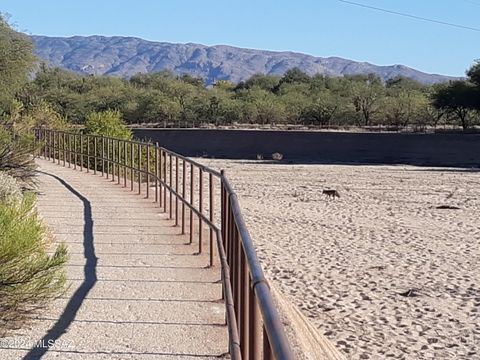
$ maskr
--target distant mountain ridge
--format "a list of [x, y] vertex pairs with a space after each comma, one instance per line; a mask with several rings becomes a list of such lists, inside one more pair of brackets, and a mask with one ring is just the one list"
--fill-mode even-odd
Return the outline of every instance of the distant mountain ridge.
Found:
[[51, 65], [67, 69], [78, 73], [127, 77], [140, 73], [149, 73], [167, 69], [179, 74], [189, 74], [203, 78], [209, 85], [218, 80], [227, 80], [238, 83], [257, 73], [281, 75], [295, 66], [310, 75], [319, 74], [330, 76], [337, 76], [374, 73], [384, 80], [400, 76], [411, 78], [425, 84], [430, 84], [452, 80], [457, 78], [435, 74], [429, 74], [401, 65], [381, 66], [334, 57], [322, 58], [295, 52], [281, 52], [247, 49], [223, 45], [209, 46], [191, 43], [179, 44], [149, 41], [133, 37], [76, 36], [67, 38], [61, 37], [31, 36], [36, 48], [36, 55]]

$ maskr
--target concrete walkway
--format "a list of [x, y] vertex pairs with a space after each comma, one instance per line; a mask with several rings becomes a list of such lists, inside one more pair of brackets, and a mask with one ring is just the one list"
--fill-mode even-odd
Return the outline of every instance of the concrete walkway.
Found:
[[[224, 304], [219, 301], [221, 297], [220, 273], [218, 267], [207, 269], [208, 255], [195, 256], [196, 246], [187, 245], [188, 237], [179, 235], [180, 229], [167, 219], [152, 199], [146, 199], [102, 177], [71, 169], [38, 159], [40, 187], [38, 210], [58, 241], [66, 242], [71, 257], [67, 267], [69, 289], [62, 298], [55, 300], [50, 308], [40, 314], [39, 318], [31, 327], [16, 334], [7, 345], [0, 343], [0, 359], [204, 359], [217, 358], [226, 352], [228, 343], [227, 329], [224, 323]], [[35, 342], [40, 342], [41, 346], [31, 347]]]

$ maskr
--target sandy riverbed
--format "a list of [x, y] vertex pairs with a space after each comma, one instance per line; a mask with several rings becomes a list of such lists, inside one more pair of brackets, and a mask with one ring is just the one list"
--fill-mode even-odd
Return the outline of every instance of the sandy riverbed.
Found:
[[[480, 172], [399, 166], [284, 165], [256, 162], [209, 160], [202, 159], [209, 166], [225, 169], [239, 196], [246, 220], [257, 246], [261, 260], [269, 277], [336, 346], [349, 359], [381, 359], [385, 358], [414, 359], [480, 358]], [[320, 193], [327, 188], [336, 188], [340, 194], [340, 199], [328, 200]], [[436, 209], [440, 205], [453, 205], [460, 209]]]

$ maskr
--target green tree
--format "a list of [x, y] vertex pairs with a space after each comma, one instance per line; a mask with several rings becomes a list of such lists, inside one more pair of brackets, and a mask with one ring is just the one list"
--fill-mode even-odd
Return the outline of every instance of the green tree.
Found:
[[421, 124], [422, 122], [418, 118], [423, 111], [426, 105], [425, 102], [429, 100], [423, 94], [418, 91], [402, 88], [398, 88], [383, 99], [382, 110], [382, 116], [386, 119], [388, 124], [393, 125], [399, 128], [406, 127], [411, 124], [416, 123]]
[[301, 116], [301, 122], [306, 125], [314, 125], [323, 126], [330, 125], [339, 107], [337, 99], [332, 94], [328, 92], [324, 92], [323, 94], [315, 99], [306, 106], [303, 110]]
[[474, 92], [473, 99], [473, 108], [478, 111], [480, 111], [480, 60], [477, 60], [473, 66], [467, 71], [467, 75], [469, 79], [469, 81], [475, 85], [475, 89], [472, 91]]
[[28, 74], [32, 71], [35, 59], [33, 52], [33, 45], [31, 41], [27, 36], [12, 29], [4, 16], [0, 13], [0, 112], [7, 111], [15, 93], [28, 81]]
[[286, 72], [283, 76], [280, 81], [280, 85], [284, 84], [285, 83], [309, 83], [311, 80], [310, 76], [309, 76], [304, 72], [297, 67], [294, 67]]
[[370, 126], [372, 123], [372, 118], [379, 108], [380, 99], [381, 99], [384, 93], [384, 89], [379, 78], [373, 75], [369, 75], [367, 76], [353, 76], [349, 79], [353, 81], [351, 89], [352, 93], [351, 99], [357, 113], [361, 115], [362, 121], [364, 126]]
[[147, 91], [143, 90], [137, 97], [137, 105], [136, 109], [132, 111], [127, 120], [130, 123], [169, 123], [174, 121], [178, 121], [182, 110], [180, 104], [176, 101], [162, 92], [157, 90], [151, 90]]
[[85, 127], [85, 132], [88, 134], [97, 135], [101, 135], [106, 137], [110, 137], [130, 140], [132, 137], [132, 133], [125, 125], [122, 120], [121, 113], [117, 111], [107, 110], [108, 111], [90, 113], [87, 117]]
[[426, 86], [412, 79], [401, 76], [398, 76], [393, 78], [386, 81], [385, 85], [387, 89], [404, 90], [414, 90], [421, 91], [426, 89]]
[[458, 81], [454, 81], [444, 86], [438, 87], [436, 91], [432, 96], [432, 103], [435, 108], [444, 110], [455, 115], [459, 121], [463, 129], [467, 129], [471, 126], [471, 122], [474, 116], [474, 111], [478, 98], [478, 93], [476, 87], [469, 82], [460, 80]]
[[279, 84], [281, 77], [279, 76], [271, 75], [257, 74], [253, 74], [250, 78], [243, 82], [241, 82], [237, 85], [236, 90], [246, 89], [250, 89], [256, 87], [268, 91], [273, 91]]
[[480, 60], [477, 60], [474, 65], [473, 65], [468, 69], [466, 73], [470, 81], [471, 82], [477, 86], [480, 86]]
[[283, 105], [285, 109], [285, 117], [284, 122], [292, 124], [298, 124], [301, 120], [301, 116], [304, 110], [309, 104], [311, 102], [310, 98], [311, 92], [309, 84], [303, 83], [284, 83], [276, 94], [276, 101]]

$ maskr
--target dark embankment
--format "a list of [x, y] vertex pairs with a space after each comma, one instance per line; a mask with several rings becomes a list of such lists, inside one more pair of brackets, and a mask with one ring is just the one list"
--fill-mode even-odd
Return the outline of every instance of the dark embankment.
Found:
[[232, 159], [255, 159], [257, 154], [262, 154], [265, 159], [270, 159], [272, 153], [277, 152], [284, 154], [284, 160], [300, 163], [404, 164], [430, 166], [469, 167], [480, 167], [480, 134], [412, 134], [390, 133], [358, 133], [290, 131], [236, 130], [196, 129], [134, 129], [135, 137], [142, 139], [150, 139], [162, 146], [187, 156], [201, 156]]

